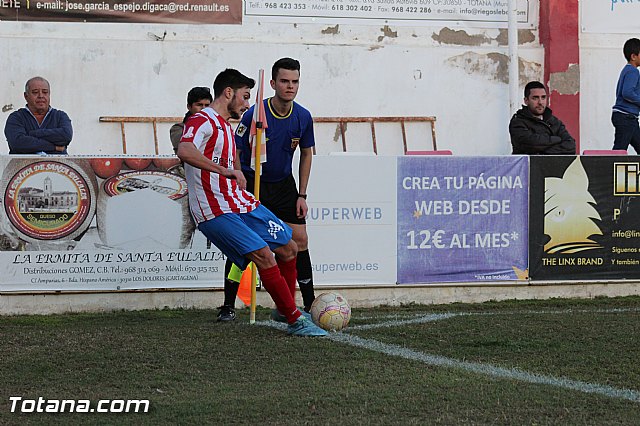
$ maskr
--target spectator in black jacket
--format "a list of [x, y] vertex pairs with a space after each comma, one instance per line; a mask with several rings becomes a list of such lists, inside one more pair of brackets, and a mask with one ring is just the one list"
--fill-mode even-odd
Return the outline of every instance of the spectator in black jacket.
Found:
[[576, 142], [566, 129], [563, 123], [553, 115], [551, 109], [547, 108], [548, 96], [545, 86], [540, 81], [532, 81], [525, 86], [524, 95], [524, 106], [514, 114], [509, 125], [509, 131], [513, 149], [512, 154], [540, 155], [576, 155]]

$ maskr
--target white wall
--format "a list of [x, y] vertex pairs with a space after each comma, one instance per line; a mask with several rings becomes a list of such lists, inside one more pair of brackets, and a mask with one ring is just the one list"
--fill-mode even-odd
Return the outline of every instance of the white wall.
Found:
[[[298, 100], [317, 116], [398, 116], [435, 115], [438, 149], [451, 149], [456, 155], [497, 155], [510, 153], [507, 124], [513, 111], [509, 111], [506, 58], [506, 30], [395, 25], [385, 26], [383, 21], [362, 22], [343, 20], [335, 23], [258, 21], [246, 16], [242, 25], [199, 25], [2, 22], [0, 26], [0, 75], [4, 83], [0, 87], [0, 127], [12, 111], [24, 105], [22, 94], [25, 81], [35, 75], [42, 75], [52, 83], [52, 106], [65, 110], [72, 118], [75, 135], [69, 151], [74, 154], [121, 154], [120, 132], [118, 125], [98, 122], [99, 116], [179, 116], [184, 113], [186, 92], [194, 85], [210, 85], [216, 74], [226, 67], [234, 67], [254, 77], [260, 67], [268, 72], [273, 61], [283, 56], [299, 58], [302, 64], [301, 88]], [[519, 47], [524, 65], [521, 82], [542, 76], [543, 50], [538, 41], [536, 17], [534, 30], [524, 29], [527, 42]], [[153, 154], [151, 126], [127, 125], [128, 154]], [[399, 152], [401, 141], [393, 137], [377, 141], [384, 152]], [[160, 126], [161, 153], [171, 153], [167, 126]], [[336, 145], [331, 139], [321, 137], [319, 152], [332, 151], [321, 144]], [[532, 0], [530, 8], [537, 17], [538, 2]], [[8, 152], [7, 144], [0, 144], [0, 153]]]
[[[588, 34], [582, 33], [580, 43], [580, 64], [581, 73], [580, 82], [580, 115], [581, 149], [612, 149], [614, 137], [614, 128], [611, 122], [611, 111], [615, 101], [616, 85], [621, 70], [627, 62], [623, 55], [622, 48], [626, 39], [639, 36], [635, 34]], [[631, 147], [628, 153], [635, 153]]]
[[[581, 149], [612, 149], [614, 137], [614, 128], [611, 122], [611, 111], [615, 101], [616, 85], [621, 70], [627, 62], [622, 51], [625, 41], [633, 37], [639, 37], [637, 23], [640, 18], [640, 4], [621, 4], [613, 11], [610, 3], [604, 4], [586, 4], [581, 1], [580, 64], [580, 117]], [[627, 24], [631, 18], [634, 22], [633, 26]], [[629, 148], [629, 154], [635, 154], [633, 148]]]

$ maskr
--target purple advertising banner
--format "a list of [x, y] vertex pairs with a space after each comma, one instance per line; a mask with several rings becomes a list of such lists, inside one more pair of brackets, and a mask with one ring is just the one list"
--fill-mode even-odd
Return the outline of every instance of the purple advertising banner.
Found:
[[474, 282], [528, 279], [528, 190], [529, 158], [518, 156], [502, 157], [402, 157], [398, 159], [397, 219], [398, 227], [397, 250], [397, 275], [399, 284], [452, 282]]
[[53, 0], [0, 0], [0, 21], [47, 21], [70, 22], [114, 22], [180, 24], [242, 24], [242, 0], [178, 0], [169, 2], [165, 1], [160, 2], [144, 0], [114, 1]]

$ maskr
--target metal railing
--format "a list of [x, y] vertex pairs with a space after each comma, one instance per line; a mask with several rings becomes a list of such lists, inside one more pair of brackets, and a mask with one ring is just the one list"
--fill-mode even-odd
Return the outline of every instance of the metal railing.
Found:
[[[424, 116], [420, 117], [314, 117], [314, 124], [336, 123], [339, 128], [343, 152], [348, 152], [346, 130], [348, 123], [369, 123], [371, 132], [373, 153], [378, 154], [378, 149], [376, 137], [376, 123], [398, 123], [401, 128], [403, 144], [403, 153], [408, 152], [407, 141], [406, 123], [426, 122], [430, 124], [431, 132], [431, 143], [433, 151], [437, 150], [435, 126], [436, 117], [432, 116]], [[157, 127], [157, 123], [175, 123], [182, 122], [183, 117], [145, 117], [123, 116], [101, 116], [98, 121], [108, 123], [117, 123], [120, 125], [123, 154], [127, 154], [127, 144], [125, 128], [125, 123], [151, 123], [153, 127], [153, 134], [155, 153], [159, 155], [159, 147]]]
[[314, 117], [314, 123], [337, 123], [339, 126], [342, 143], [343, 152], [348, 152], [346, 134], [346, 127], [348, 123], [369, 123], [371, 131], [373, 152], [377, 154], [378, 152], [375, 123], [399, 123], [401, 127], [403, 144], [403, 153], [407, 153], [407, 135], [405, 123], [410, 122], [429, 122], [431, 130], [431, 138], [433, 150], [437, 150], [435, 127], [436, 116], [424, 116], [422, 117]]

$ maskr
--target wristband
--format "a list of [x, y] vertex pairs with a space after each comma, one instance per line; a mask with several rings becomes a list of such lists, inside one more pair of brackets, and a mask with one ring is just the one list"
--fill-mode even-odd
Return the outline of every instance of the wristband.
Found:
[[298, 197], [306, 200], [307, 198], [307, 194], [298, 194]]

